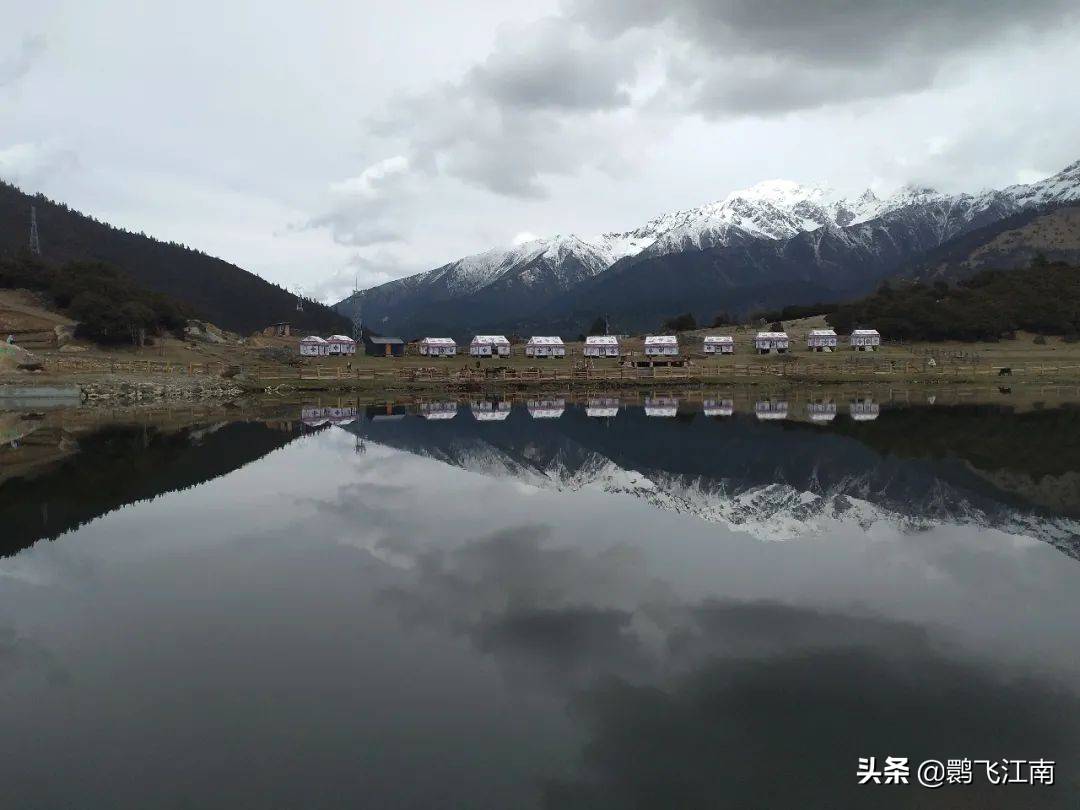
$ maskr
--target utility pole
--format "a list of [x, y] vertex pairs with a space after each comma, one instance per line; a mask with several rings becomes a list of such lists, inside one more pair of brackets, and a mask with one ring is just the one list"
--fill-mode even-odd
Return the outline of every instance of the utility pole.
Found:
[[36, 207], [31, 205], [31, 216], [29, 236], [29, 248], [32, 254], [36, 256], [41, 256], [41, 250], [38, 226], [36, 216]]
[[353, 339], [359, 343], [362, 339], [362, 319], [361, 302], [359, 296], [360, 291], [358, 287], [358, 275], [354, 277], [354, 284], [352, 298], [354, 299], [355, 307], [352, 318], [353, 330]]
[[303, 291], [301, 287], [297, 287], [295, 295], [296, 295], [296, 312], [304, 312], [302, 295]]

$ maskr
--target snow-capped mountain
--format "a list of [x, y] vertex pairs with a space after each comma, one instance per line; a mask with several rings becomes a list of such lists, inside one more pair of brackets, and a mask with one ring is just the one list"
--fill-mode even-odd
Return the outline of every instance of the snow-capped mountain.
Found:
[[366, 290], [338, 304], [338, 309], [350, 316], [359, 307], [371, 328], [416, 334], [430, 330], [457, 334], [489, 328], [509, 329], [546, 324], [563, 329], [583, 327], [582, 319], [604, 312], [625, 328], [638, 328], [662, 315], [716, 305], [730, 311], [840, 297], [869, 290], [903, 263], [954, 238], [1028, 208], [1080, 202], [1080, 160], [1043, 181], [973, 194], [946, 194], [931, 188], [910, 185], [883, 199], [868, 190], [849, 199], [819, 185], [804, 185], [784, 180], [770, 180], [730, 193], [718, 202], [661, 215], [637, 228], [587, 238], [561, 235], [468, 256], [424, 273]]

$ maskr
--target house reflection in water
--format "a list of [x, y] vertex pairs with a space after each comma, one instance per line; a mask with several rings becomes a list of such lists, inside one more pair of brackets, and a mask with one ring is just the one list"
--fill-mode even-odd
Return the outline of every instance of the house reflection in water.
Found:
[[714, 399], [707, 399], [703, 401], [703, 412], [706, 417], [724, 417], [731, 416], [734, 412], [734, 405], [733, 400], [727, 399], [718, 400]]
[[396, 405], [388, 401], [384, 406], [369, 405], [365, 410], [365, 418], [371, 422], [394, 421], [402, 420], [406, 415], [406, 409], [404, 405]]
[[301, 422], [310, 427], [317, 427], [328, 423], [342, 426], [350, 424], [357, 419], [357, 409], [353, 406], [323, 406], [304, 406], [301, 410]]
[[446, 401], [444, 402], [429, 402], [421, 403], [419, 407], [419, 413], [424, 419], [431, 420], [445, 420], [452, 419], [457, 415], [458, 409], [458, 404], [453, 401]]
[[301, 410], [301, 421], [309, 427], [319, 427], [330, 422], [329, 409], [321, 406], [304, 406]]
[[472, 402], [470, 406], [473, 417], [478, 421], [501, 421], [506, 419], [510, 415], [511, 403], [507, 401], [478, 400]]
[[618, 415], [620, 407], [620, 399], [613, 397], [589, 398], [586, 405], [586, 416], [596, 418], [612, 418]]
[[856, 421], [872, 421], [878, 418], [880, 411], [880, 407], [878, 403], [868, 399], [858, 399], [852, 401], [849, 405], [849, 413], [851, 418]]
[[661, 417], [668, 418], [677, 416], [678, 403], [678, 399], [673, 397], [658, 396], [656, 397], [646, 397], [644, 407], [645, 414], [650, 417]]
[[788, 412], [788, 404], [786, 401], [772, 400], [763, 400], [755, 403], [755, 415], [760, 420], [782, 420], [787, 418]]
[[531, 416], [536, 419], [546, 419], [559, 418], [563, 415], [565, 408], [565, 400], [561, 398], [556, 399], [549, 399], [531, 400], [527, 402], [527, 408]]
[[837, 406], [835, 402], [827, 401], [822, 402], [812, 402], [807, 404], [807, 416], [812, 422], [821, 424], [831, 422], [836, 418], [837, 412]]

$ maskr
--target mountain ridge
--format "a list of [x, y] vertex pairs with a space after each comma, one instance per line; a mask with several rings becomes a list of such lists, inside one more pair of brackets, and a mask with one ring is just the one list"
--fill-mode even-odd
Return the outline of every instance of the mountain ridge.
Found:
[[634, 229], [585, 239], [572, 234], [540, 239], [507, 249], [497, 248], [450, 262], [433, 270], [366, 290], [335, 305], [348, 316], [360, 308], [367, 322], [409, 333], [487, 329], [549, 328], [572, 332], [600, 314], [609, 314], [618, 328], [653, 329], [662, 317], [697, 307], [706, 319], [721, 309], [733, 312], [863, 294], [913, 258], [963, 234], [1033, 207], [1080, 201], [1080, 164], [1079, 160], [1042, 181], [975, 193], [946, 194], [927, 187], [907, 186], [882, 200], [870, 189], [855, 197], [839, 196], [826, 187], [773, 179], [733, 192], [717, 202], [660, 215]]
[[225, 329], [246, 334], [276, 322], [289, 322], [297, 328], [326, 333], [350, 331], [350, 322], [336, 310], [313, 301], [305, 301], [305, 311], [297, 311], [295, 294], [231, 263], [177, 243], [163, 241], [105, 223], [38, 194], [34, 196], [0, 180], [0, 258], [17, 257], [26, 249], [31, 205], [35, 208], [42, 242], [42, 261], [58, 265], [74, 261], [104, 262], [124, 272], [142, 286], [190, 305], [197, 315]]

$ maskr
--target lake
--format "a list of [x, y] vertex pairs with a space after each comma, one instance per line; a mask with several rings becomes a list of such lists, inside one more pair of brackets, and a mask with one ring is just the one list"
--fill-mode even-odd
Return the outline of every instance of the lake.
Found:
[[0, 417], [0, 806], [16, 808], [319, 808], [1076, 807], [1080, 785], [1080, 408], [1065, 402], [951, 404], [818, 396], [684, 399], [669, 393], [625, 401], [617, 396], [365, 404], [325, 401], [177, 416], [13, 411]]

